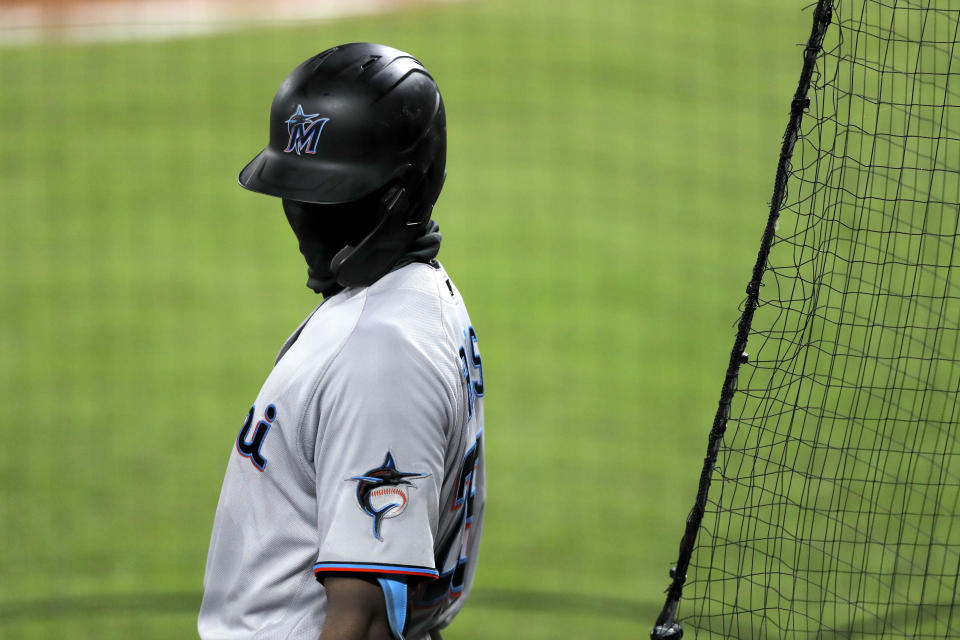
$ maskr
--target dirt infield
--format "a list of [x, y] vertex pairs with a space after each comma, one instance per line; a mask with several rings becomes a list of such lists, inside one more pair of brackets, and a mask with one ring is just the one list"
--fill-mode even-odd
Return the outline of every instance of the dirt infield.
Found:
[[89, 41], [175, 38], [234, 29], [252, 24], [296, 22], [386, 12], [417, 5], [456, 2], [463, 0], [97, 0], [0, 0], [0, 46], [24, 44], [40, 41]]

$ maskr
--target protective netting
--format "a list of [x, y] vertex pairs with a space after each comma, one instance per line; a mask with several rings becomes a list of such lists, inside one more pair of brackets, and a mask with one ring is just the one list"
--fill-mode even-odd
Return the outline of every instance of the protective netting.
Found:
[[960, 407], [960, 256], [957, 251], [960, 192], [960, 4], [948, 2], [838, 0], [817, 5], [829, 22], [812, 65], [807, 107], [799, 121], [792, 158], [785, 154], [786, 192], [779, 211], [758, 295], [747, 341], [748, 361], [730, 365], [736, 384], [727, 422], [723, 402], [714, 429], [722, 438], [691, 556], [677, 616], [689, 636], [735, 638], [960, 638]]

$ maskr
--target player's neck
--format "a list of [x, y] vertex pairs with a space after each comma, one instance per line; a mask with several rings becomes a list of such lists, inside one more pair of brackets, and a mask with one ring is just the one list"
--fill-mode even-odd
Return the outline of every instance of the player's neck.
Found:
[[[423, 232], [413, 243], [410, 248], [393, 266], [388, 272], [392, 272], [402, 267], [415, 262], [428, 263], [435, 259], [438, 254], [442, 240], [442, 235], [439, 230], [439, 225], [435, 220], [429, 220]], [[326, 299], [344, 290], [343, 286], [335, 281], [318, 292]], [[308, 286], [313, 287], [308, 282]]]

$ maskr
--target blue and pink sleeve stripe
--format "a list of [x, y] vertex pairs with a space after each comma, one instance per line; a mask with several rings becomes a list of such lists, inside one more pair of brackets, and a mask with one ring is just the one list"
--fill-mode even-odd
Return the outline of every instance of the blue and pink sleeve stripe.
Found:
[[317, 575], [327, 572], [346, 573], [352, 572], [415, 576], [425, 578], [437, 578], [439, 574], [437, 570], [426, 567], [379, 563], [343, 562], [318, 562], [313, 567], [313, 572]]

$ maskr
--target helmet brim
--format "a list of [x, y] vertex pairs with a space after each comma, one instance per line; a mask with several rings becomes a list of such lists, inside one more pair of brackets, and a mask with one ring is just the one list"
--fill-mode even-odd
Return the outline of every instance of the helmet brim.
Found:
[[272, 196], [319, 204], [338, 204], [356, 201], [384, 186], [397, 176], [397, 167], [362, 164], [347, 166], [342, 163], [325, 163], [320, 159], [312, 158], [306, 163], [303, 158], [284, 153], [278, 153], [268, 147], [262, 151], [243, 168], [238, 177], [239, 184], [248, 190]]

